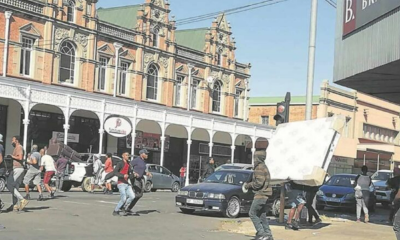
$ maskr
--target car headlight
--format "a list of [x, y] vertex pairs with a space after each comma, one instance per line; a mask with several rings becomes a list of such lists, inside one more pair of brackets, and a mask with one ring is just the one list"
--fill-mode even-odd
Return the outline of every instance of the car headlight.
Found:
[[346, 195], [346, 199], [354, 199], [355, 197], [355, 193], [351, 193]]
[[225, 195], [224, 194], [220, 194], [210, 193], [208, 194], [208, 198], [213, 199], [217, 199], [221, 200], [225, 199]]
[[187, 196], [189, 192], [188, 191], [184, 191], [180, 190], [178, 191], [178, 195], [180, 195]]
[[324, 192], [321, 190], [320, 189], [317, 193], [318, 196], [324, 196]]

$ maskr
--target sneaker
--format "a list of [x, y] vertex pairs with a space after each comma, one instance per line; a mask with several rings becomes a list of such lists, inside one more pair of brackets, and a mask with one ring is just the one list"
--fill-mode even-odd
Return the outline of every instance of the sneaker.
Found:
[[28, 200], [24, 199], [20, 201], [20, 203], [19, 210], [22, 211], [26, 206], [29, 202]]
[[113, 191], [108, 191], [107, 195], [108, 194], [109, 195], [113, 195]]
[[31, 194], [26, 194], [25, 199], [27, 200], [31, 200], [30, 195]]
[[323, 222], [322, 221], [321, 219], [317, 219], [314, 224], [315, 225], [317, 225]]
[[20, 208], [19, 210], [19, 207], [16, 205], [9, 207], [13, 209], [11, 210], [14, 212], [19, 212]]
[[122, 216], [128, 216], [129, 214], [127, 210], [126, 209], [122, 209], [121, 212], [122, 212]]
[[299, 226], [300, 224], [298, 220], [295, 220], [292, 225], [294, 226], [292, 227], [299, 229], [300, 227]]
[[114, 210], [112, 215], [115, 216], [120, 216], [119, 213], [120, 212], [115, 211]]
[[3, 200], [0, 200], [0, 211], [4, 208], [5, 204], [1, 201]]
[[357, 219], [357, 223], [361, 223], [361, 220], [359, 219]]
[[50, 198], [54, 198], [55, 196], [55, 191], [52, 191], [50, 194]]
[[299, 230], [297, 227], [292, 224], [286, 224], [285, 229], [287, 230], [291, 229], [292, 230]]
[[40, 194], [37, 200], [38, 201], [43, 201], [44, 199], [42, 194]]
[[60, 193], [64, 193], [64, 191], [63, 190], [59, 190], [56, 192]]
[[365, 220], [365, 223], [368, 223], [369, 221], [369, 215], [367, 213], [365, 216], [364, 222]]

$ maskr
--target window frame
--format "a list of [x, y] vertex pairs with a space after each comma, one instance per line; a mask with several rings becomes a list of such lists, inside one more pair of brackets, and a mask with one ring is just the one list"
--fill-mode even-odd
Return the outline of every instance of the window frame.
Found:
[[152, 34], [152, 46], [156, 48], [159, 48], [159, 30], [158, 28], [154, 28]]
[[[212, 97], [212, 112], [217, 113], [221, 113], [222, 97], [222, 89], [223, 83], [222, 85], [221, 81], [216, 81], [214, 84], [213, 88]], [[215, 97], [219, 98], [216, 101]], [[216, 90], [217, 89], [219, 90]]]
[[75, 14], [75, 6], [76, 6], [74, 1], [70, 0], [68, 2], [67, 8], [67, 12], [66, 14], [67, 18], [67, 22], [71, 23], [75, 23], [75, 17], [76, 19]]
[[[265, 116], [261, 116], [261, 123], [262, 125], [266, 125], [269, 126], [270, 124], [269, 125], [270, 120], [270, 116], [268, 115], [263, 115]], [[265, 121], [266, 120], [268, 121]]]
[[[159, 68], [153, 63], [149, 65], [149, 66], [146, 73], [147, 77], [146, 92], [146, 100], [155, 101], [157, 101], [159, 96], [158, 91], [159, 72]], [[150, 98], [149, 93], [149, 88], [153, 89], [153, 97], [155, 98]], [[149, 86], [150, 79], [152, 79], [154, 81], [153, 86]], [[155, 75], [151, 74], [150, 71], [153, 70], [153, 73], [157, 73]]]
[[[124, 96], [128, 95], [126, 89], [127, 91], [128, 76], [128, 72], [130, 67], [130, 63], [126, 61], [120, 61], [119, 82], [118, 80], [118, 94]], [[124, 83], [122, 85], [122, 82], [124, 79]], [[123, 85], [123, 90], [122, 92], [122, 87]]]
[[185, 81], [185, 77], [181, 75], [178, 75], [176, 80], [175, 87], [175, 105], [177, 106], [181, 106], [183, 105], [182, 98], [182, 89], [184, 81]]
[[[20, 75], [29, 77], [31, 76], [32, 58], [34, 47], [33, 49], [36, 39], [26, 36], [22, 36], [21, 40], [22, 46], [21, 45], [20, 62]], [[30, 47], [24, 47], [24, 44], [27, 43], [23, 40], [27, 40], [31, 41], [30, 43]], [[27, 55], [28, 52], [29, 54], [29, 60], [28, 64], [26, 61]], [[28, 73], [25, 72], [28, 71]]]
[[234, 115], [235, 117], [239, 117], [240, 115], [240, 97], [242, 93], [242, 90], [241, 90], [237, 88], [235, 89], [234, 106]]
[[193, 79], [192, 81], [191, 96], [192, 100], [191, 98], [191, 108], [193, 109], [197, 109], [197, 99], [198, 91], [197, 91], [199, 87], [200, 83], [200, 81], [196, 79]]
[[[98, 77], [97, 90], [100, 91], [106, 91], [107, 71], [108, 65], [110, 58], [104, 56], [100, 56], [99, 58], [99, 62]], [[102, 82], [103, 81], [103, 90], [100, 86]], [[102, 77], [104, 77], [104, 81], [103, 79], [102, 81]], [[104, 60], [106, 61], [101, 61]], [[104, 70], [104, 74], [103, 72]]]
[[[59, 83], [65, 84], [69, 84], [74, 85], [75, 83], [76, 63], [76, 48], [74, 44], [70, 41], [65, 41], [61, 43], [60, 48], [60, 55], [59, 70]], [[71, 82], [63, 81], [61, 79], [61, 71], [64, 70], [68, 70], [69, 72]], [[71, 58], [70, 61], [69, 68], [64, 68], [62, 65], [63, 59], [63, 55], [64, 57], [66, 56], [70, 58]], [[64, 46], [64, 44], [69, 44], [70, 50], [71, 51], [72, 49], [72, 53], [70, 56], [69, 53], [63, 53], [63, 49], [64, 49], [68, 46]]]

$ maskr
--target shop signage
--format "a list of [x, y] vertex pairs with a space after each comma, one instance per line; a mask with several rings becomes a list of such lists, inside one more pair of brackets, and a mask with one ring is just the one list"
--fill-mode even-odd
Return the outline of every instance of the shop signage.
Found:
[[354, 164], [354, 159], [345, 157], [333, 156], [333, 157], [331, 162], [335, 164], [349, 165], [353, 166]]
[[344, 7], [343, 32], [343, 36], [348, 34], [363, 26], [376, 19], [386, 14], [399, 7], [400, 7], [400, 0], [344, 0]]
[[[161, 134], [146, 133], [141, 131], [136, 131], [135, 146], [135, 148], [140, 149], [156, 150], [160, 150], [161, 148]], [[170, 136], [166, 135], [165, 137], [164, 150], [169, 150], [170, 140]], [[132, 146], [132, 138], [130, 134], [126, 139], [126, 148], [131, 148]]]
[[[52, 133], [52, 137], [53, 139], [56, 138], [58, 142], [64, 142], [64, 138], [65, 134], [63, 132], [59, 132], [53, 131]], [[67, 142], [74, 143], [79, 143], [79, 134], [68, 133], [68, 137]]]
[[125, 137], [131, 133], [132, 129], [130, 122], [126, 119], [122, 117], [117, 116], [108, 117], [104, 124], [104, 130], [109, 134], [113, 136], [118, 138], [123, 137]]

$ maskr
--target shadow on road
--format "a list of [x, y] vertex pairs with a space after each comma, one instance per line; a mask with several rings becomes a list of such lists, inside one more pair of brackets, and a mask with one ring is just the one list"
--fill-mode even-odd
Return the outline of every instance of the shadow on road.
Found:
[[41, 207], [27, 207], [22, 210], [22, 212], [29, 212], [41, 210], [45, 210], [50, 208], [51, 207], [43, 206]]

